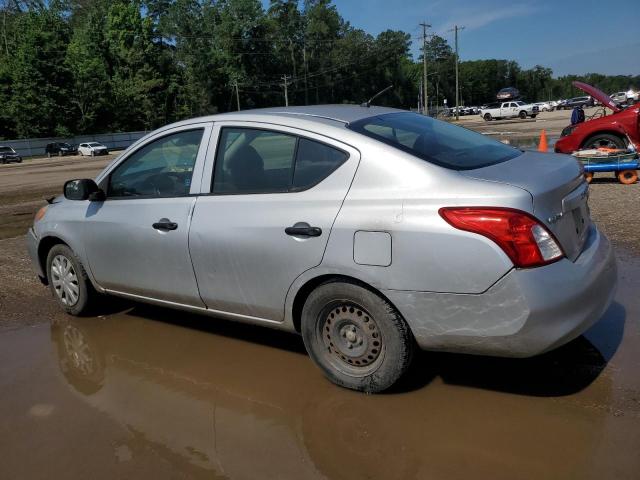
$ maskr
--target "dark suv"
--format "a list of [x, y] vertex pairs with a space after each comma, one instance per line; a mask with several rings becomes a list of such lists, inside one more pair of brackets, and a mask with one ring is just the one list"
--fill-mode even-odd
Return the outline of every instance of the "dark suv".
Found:
[[22, 157], [18, 153], [14, 151], [12, 147], [6, 146], [0, 146], [0, 164], [15, 162], [20, 163], [22, 162]]
[[77, 155], [78, 151], [77, 146], [62, 142], [53, 143], [47, 144], [45, 148], [45, 152], [49, 158], [53, 155], [63, 156], [64, 155]]
[[571, 98], [563, 102], [556, 107], [559, 110], [563, 109], [566, 110], [572, 109], [579, 106], [584, 108], [585, 107], [590, 107], [594, 106], [594, 99], [590, 96], [583, 96]]

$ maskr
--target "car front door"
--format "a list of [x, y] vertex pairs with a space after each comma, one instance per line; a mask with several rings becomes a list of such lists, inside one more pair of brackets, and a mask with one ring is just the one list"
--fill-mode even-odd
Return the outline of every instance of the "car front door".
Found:
[[222, 122], [214, 127], [214, 137], [218, 138], [216, 155], [207, 162], [203, 178], [203, 192], [195, 206], [189, 240], [191, 253], [201, 295], [209, 309], [274, 321], [283, 321], [285, 297], [290, 286], [301, 273], [321, 263], [332, 226], [350, 186], [360, 158], [358, 150], [322, 136], [281, 126], [265, 129], [249, 122]]
[[99, 185], [106, 191], [106, 201], [92, 202], [87, 210], [84, 233], [85, 247], [91, 271], [98, 284], [107, 290], [199, 307], [204, 306], [200, 298], [188, 248], [188, 237], [190, 218], [198, 192], [212, 123], [200, 123], [160, 132], [136, 148], [99, 180]]

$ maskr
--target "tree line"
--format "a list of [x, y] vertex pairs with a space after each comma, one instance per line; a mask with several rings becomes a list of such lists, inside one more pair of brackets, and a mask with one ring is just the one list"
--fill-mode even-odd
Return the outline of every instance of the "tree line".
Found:
[[[266, 10], [259, 0], [1, 0], [0, 11], [0, 138], [51, 136], [152, 129], [180, 119], [232, 110], [282, 105], [285, 82], [290, 105], [329, 103], [360, 103], [392, 83], [393, 89], [376, 100], [377, 104], [416, 109], [422, 76], [422, 57], [414, 59], [410, 52], [412, 41], [419, 41], [404, 31], [387, 30], [375, 36], [352, 26], [329, 0], [272, 0]], [[578, 95], [571, 87], [571, 81], [578, 78], [612, 92], [640, 84], [640, 77], [595, 75], [554, 78], [550, 69], [539, 66], [525, 70], [512, 60], [478, 60], [460, 62], [461, 100], [468, 105], [492, 101], [500, 87], [516, 86], [529, 101]], [[455, 94], [455, 57], [447, 40], [434, 34], [427, 43], [426, 53], [430, 73], [427, 88], [431, 104], [441, 106], [445, 97], [451, 107]]]

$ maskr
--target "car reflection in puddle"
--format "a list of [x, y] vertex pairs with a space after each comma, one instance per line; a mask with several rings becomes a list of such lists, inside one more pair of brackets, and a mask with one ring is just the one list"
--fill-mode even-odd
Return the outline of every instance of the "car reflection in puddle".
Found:
[[[505, 478], [541, 477], [552, 470], [559, 478], [587, 472], [607, 416], [605, 412], [589, 412], [589, 421], [584, 423], [585, 410], [570, 399], [593, 383], [599, 402], [608, 401], [610, 380], [600, 373], [613, 351], [604, 355], [583, 337], [552, 353], [530, 359], [518, 360], [424, 353], [404, 383], [388, 394], [370, 396], [338, 388], [324, 379], [307, 358], [301, 340], [295, 336], [251, 326], [207, 321], [203, 328], [203, 318], [145, 306], [136, 306], [132, 310], [97, 318], [66, 318], [52, 323], [51, 334], [60, 370], [73, 393], [130, 431], [128, 444], [116, 446], [119, 453], [135, 460], [136, 451], [151, 445], [179, 469], [234, 478], [425, 478], [432, 475], [480, 476], [501, 471]], [[615, 303], [601, 322], [610, 334], [621, 336], [625, 310]]]

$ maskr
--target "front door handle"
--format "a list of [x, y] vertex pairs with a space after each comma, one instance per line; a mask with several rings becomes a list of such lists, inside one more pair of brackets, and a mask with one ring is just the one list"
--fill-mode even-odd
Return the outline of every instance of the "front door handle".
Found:
[[157, 222], [152, 224], [152, 227], [157, 230], [161, 230], [166, 231], [175, 230], [178, 228], [178, 224], [174, 222], [172, 222], [168, 219], [166, 218], [162, 218]]
[[317, 237], [321, 236], [322, 230], [318, 227], [311, 227], [308, 223], [302, 222], [297, 222], [294, 226], [285, 228], [285, 234], [292, 236]]

